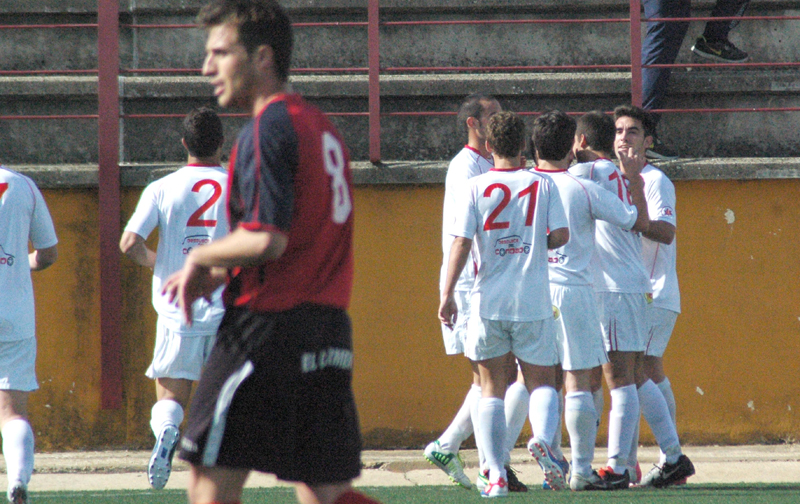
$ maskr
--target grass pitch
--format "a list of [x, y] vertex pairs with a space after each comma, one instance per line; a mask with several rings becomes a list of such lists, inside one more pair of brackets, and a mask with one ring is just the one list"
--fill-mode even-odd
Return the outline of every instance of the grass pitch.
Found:
[[[773, 504], [800, 503], [800, 484], [722, 484], [694, 485], [690, 484], [679, 488], [662, 490], [636, 489], [613, 492], [556, 492], [533, 489], [526, 493], [511, 494], [508, 498], [500, 499], [503, 504], [522, 503], [636, 504]], [[186, 493], [180, 490], [146, 491], [117, 491], [102, 492], [92, 491], [75, 492], [32, 492], [31, 499], [34, 503], [84, 504], [88, 502], [96, 504], [186, 504]], [[475, 491], [469, 491], [453, 486], [417, 486], [413, 487], [363, 487], [358, 489], [385, 504], [451, 504], [488, 503]], [[286, 487], [258, 489], [244, 489], [243, 503], [295, 504], [294, 489]]]

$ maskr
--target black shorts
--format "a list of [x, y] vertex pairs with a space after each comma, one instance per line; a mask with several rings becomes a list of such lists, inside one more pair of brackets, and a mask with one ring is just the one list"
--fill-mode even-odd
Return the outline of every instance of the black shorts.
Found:
[[193, 397], [178, 456], [194, 465], [250, 469], [274, 474], [282, 480], [302, 482], [313, 485], [348, 481], [360, 475], [361, 438], [352, 387], [352, 348], [350, 319], [344, 310], [316, 305], [302, 305], [287, 311], [275, 313], [261, 313], [239, 308], [228, 309], [218, 331], [217, 339]]

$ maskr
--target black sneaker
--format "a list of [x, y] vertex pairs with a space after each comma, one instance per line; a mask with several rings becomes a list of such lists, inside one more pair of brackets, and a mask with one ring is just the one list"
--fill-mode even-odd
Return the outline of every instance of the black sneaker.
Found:
[[662, 161], [670, 161], [678, 159], [679, 157], [675, 151], [665, 144], [658, 138], [656, 137], [652, 146], [646, 150], [645, 155], [647, 160]]
[[739, 49], [727, 39], [716, 41], [707, 41], [704, 36], [700, 36], [690, 50], [695, 54], [701, 57], [725, 63], [741, 63], [747, 61], [749, 57], [749, 54]]
[[607, 484], [607, 490], [619, 490], [628, 489], [630, 485], [630, 477], [627, 468], [623, 474], [617, 474], [609, 467], [604, 467], [597, 471], [598, 476]]
[[661, 466], [656, 465], [644, 476], [640, 484], [641, 487], [649, 487], [662, 488], [673, 485], [681, 484], [687, 478], [695, 474], [695, 469], [689, 458], [685, 455], [681, 455], [677, 461], [673, 464], [665, 463]]
[[507, 474], [507, 480], [509, 492], [528, 492], [528, 487], [519, 480], [514, 469], [507, 465], [505, 467]]

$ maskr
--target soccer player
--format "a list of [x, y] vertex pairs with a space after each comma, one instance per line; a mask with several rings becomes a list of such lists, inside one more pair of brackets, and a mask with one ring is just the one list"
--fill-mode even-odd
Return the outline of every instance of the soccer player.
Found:
[[478, 363], [482, 395], [479, 405], [479, 435], [489, 469], [489, 482], [480, 493], [488, 498], [508, 495], [507, 477], [503, 462], [507, 432], [503, 398], [511, 375], [508, 363], [509, 353], [516, 357], [530, 393], [530, 418], [535, 435], [528, 447], [543, 469], [548, 484], [554, 489], [565, 489], [564, 473], [549, 447], [558, 423], [558, 400], [555, 388], [555, 365], [558, 361], [554, 323], [547, 276], [547, 249], [562, 246], [569, 238], [565, 215], [557, 192], [549, 177], [525, 170], [521, 154], [525, 144], [525, 124], [519, 116], [510, 112], [500, 112], [491, 117], [487, 128], [487, 146], [494, 157], [494, 167], [490, 172], [470, 179], [466, 188], [457, 195], [455, 223], [449, 228], [454, 235], [438, 316], [445, 325], [452, 326], [458, 322], [458, 307], [455, 300], [455, 285], [472, 252], [476, 256], [477, 274], [471, 297], [465, 356]]
[[[560, 325], [559, 335], [561, 366], [565, 373], [565, 422], [570, 438], [572, 460], [570, 488], [577, 491], [608, 489], [609, 485], [591, 468], [594, 452], [599, 414], [595, 408], [592, 392], [592, 378], [608, 360], [596, 311], [590, 264], [594, 251], [595, 220], [601, 220], [625, 229], [642, 230], [648, 227], [648, 217], [643, 190], [644, 184], [635, 168], [624, 174], [638, 209], [590, 180], [580, 179], [567, 170], [573, 159], [573, 146], [576, 142], [576, 121], [561, 111], [553, 111], [541, 115], [534, 121], [532, 141], [538, 163], [535, 171], [549, 174], [558, 189], [569, 223], [570, 237], [568, 244], [549, 252], [549, 266], [550, 290], [553, 304], [559, 311], [555, 322]], [[594, 112], [581, 117], [581, 134], [583, 138], [605, 129], [594, 124], [610, 123], [612, 127], [609, 141], [613, 141], [613, 119], [599, 112]]]
[[219, 106], [245, 109], [253, 116], [238, 137], [231, 154], [227, 205], [231, 232], [220, 239], [192, 249], [182, 270], [170, 277], [163, 290], [179, 304], [187, 321], [192, 320], [194, 299], [209, 296], [220, 285], [227, 282], [223, 297], [226, 310], [210, 356], [193, 397], [178, 455], [191, 464], [188, 494], [190, 503], [240, 503], [243, 486], [251, 470], [272, 473], [282, 480], [294, 482], [298, 501], [304, 504], [359, 504], [376, 502], [353, 490], [350, 482], [360, 474], [361, 439], [351, 382], [353, 361], [350, 320], [346, 312], [352, 288], [353, 264], [353, 206], [349, 157], [340, 135], [324, 114], [287, 88], [292, 44], [291, 22], [275, 0], [217, 0], [201, 8], [197, 23], [207, 30], [203, 74], [209, 77]]
[[[653, 394], [653, 387], [648, 382], [653, 383], [664, 397], [668, 408], [669, 418], [676, 429], [675, 401], [669, 380], [664, 373], [663, 356], [680, 310], [680, 296], [676, 268], [676, 246], [675, 242], [676, 222], [674, 185], [662, 172], [651, 164], [647, 164], [642, 171], [649, 214], [656, 218], [650, 222], [649, 228], [642, 236], [642, 251], [645, 267], [648, 272], [653, 292], [653, 302], [647, 312], [647, 331], [645, 352], [642, 359], [644, 375], [639, 381], [643, 381]], [[685, 482], [686, 478], [694, 473], [693, 465], [686, 455], [681, 455], [671, 463], [667, 461], [667, 454], [662, 451], [660, 462], [641, 480], [641, 486], [663, 487]], [[636, 108], [618, 108], [614, 116], [621, 118], [630, 113], [632, 117], [640, 114]], [[659, 423], [666, 422], [666, 418], [652, 416], [647, 420]], [[659, 407], [654, 413], [663, 415], [666, 411]]]
[[[30, 481], [34, 466], [34, 434], [27, 419], [27, 408], [29, 393], [39, 388], [35, 372], [36, 347], [34, 298], [31, 271], [43, 271], [57, 260], [57, 238], [49, 211], [39, 190], [31, 179], [0, 165], [0, 292], [0, 369], [0, 429], [8, 483], [7, 497], [10, 504], [28, 504], [27, 486]], [[29, 253], [29, 242], [34, 250]]]
[[[487, 172], [493, 167], [492, 155], [486, 149], [486, 126], [490, 117], [501, 110], [499, 102], [488, 94], [476, 93], [467, 97], [459, 108], [457, 118], [458, 126], [467, 133], [467, 144], [451, 161], [446, 175], [442, 230], [443, 260], [440, 277], [440, 291], [443, 287], [450, 248], [453, 238], [448, 229], [454, 220], [454, 197], [463, 187], [468, 179]], [[479, 376], [476, 363], [469, 361], [473, 371], [473, 383], [453, 421], [438, 439], [428, 444], [424, 451], [425, 458], [432, 464], [440, 468], [455, 482], [467, 489], [472, 486], [464, 471], [458, 452], [464, 440], [479, 429], [477, 422], [477, 407], [481, 394]], [[469, 294], [475, 279], [475, 266], [464, 268], [456, 285], [456, 299], [461, 315], [459, 321], [452, 329], [442, 323], [442, 331], [446, 353], [450, 355], [463, 354], [466, 334], [466, 322], [469, 312]], [[528, 404], [528, 393], [523, 383], [515, 381], [506, 392], [507, 417], [510, 421], [508, 441], [509, 452], [514, 446], [527, 416]], [[509, 491], [527, 491], [527, 487], [517, 479], [511, 467], [507, 464]], [[475, 437], [480, 461], [484, 466], [483, 452]], [[483, 466], [478, 479], [479, 483], [485, 483]], [[516, 366], [512, 359], [510, 366]], [[510, 454], [506, 458], [510, 464]]]
[[[229, 230], [224, 204], [227, 187], [227, 171], [219, 165], [224, 138], [221, 120], [214, 111], [206, 107], [192, 110], [183, 120], [182, 144], [189, 154], [186, 166], [148, 185], [143, 192], [138, 204], [121, 237], [120, 250], [140, 265], [153, 269], [152, 297], [154, 307], [158, 313], [154, 357], [145, 375], [155, 381], [157, 402], [152, 406], [150, 425], [156, 440], [147, 469], [149, 482], [153, 488], [163, 489], [170, 475], [172, 457], [179, 438], [179, 431], [190, 396], [193, 382], [199, 379], [202, 368], [210, 352], [217, 329], [224, 313], [220, 289], [213, 294], [211, 303], [202, 298], [194, 303], [192, 325], [184, 324], [182, 314], [161, 292], [163, 282], [183, 266], [185, 258], [194, 247], [224, 237]], [[157, 226], [159, 231], [158, 251], [149, 250], [144, 241]]]

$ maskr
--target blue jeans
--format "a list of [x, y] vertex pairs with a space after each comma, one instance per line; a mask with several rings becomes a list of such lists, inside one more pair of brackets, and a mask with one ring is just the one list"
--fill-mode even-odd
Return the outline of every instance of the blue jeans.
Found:
[[[670, 22], [648, 21], [646, 28], [646, 33], [642, 46], [642, 61], [643, 65], [656, 64], [671, 64], [675, 61], [689, 26], [688, 22]], [[643, 82], [643, 108], [647, 110], [661, 108], [667, 92], [671, 69], [667, 68], [643, 68], [642, 72]], [[691, 16], [691, 0], [642, 0], [645, 18], [682, 18]], [[750, 0], [718, 0], [711, 14], [714, 17], [741, 16]], [[706, 24], [703, 36], [709, 41], [726, 40], [731, 29], [736, 26], [737, 21], [711, 21]], [[654, 114], [654, 120], [659, 121], [658, 115]]]

